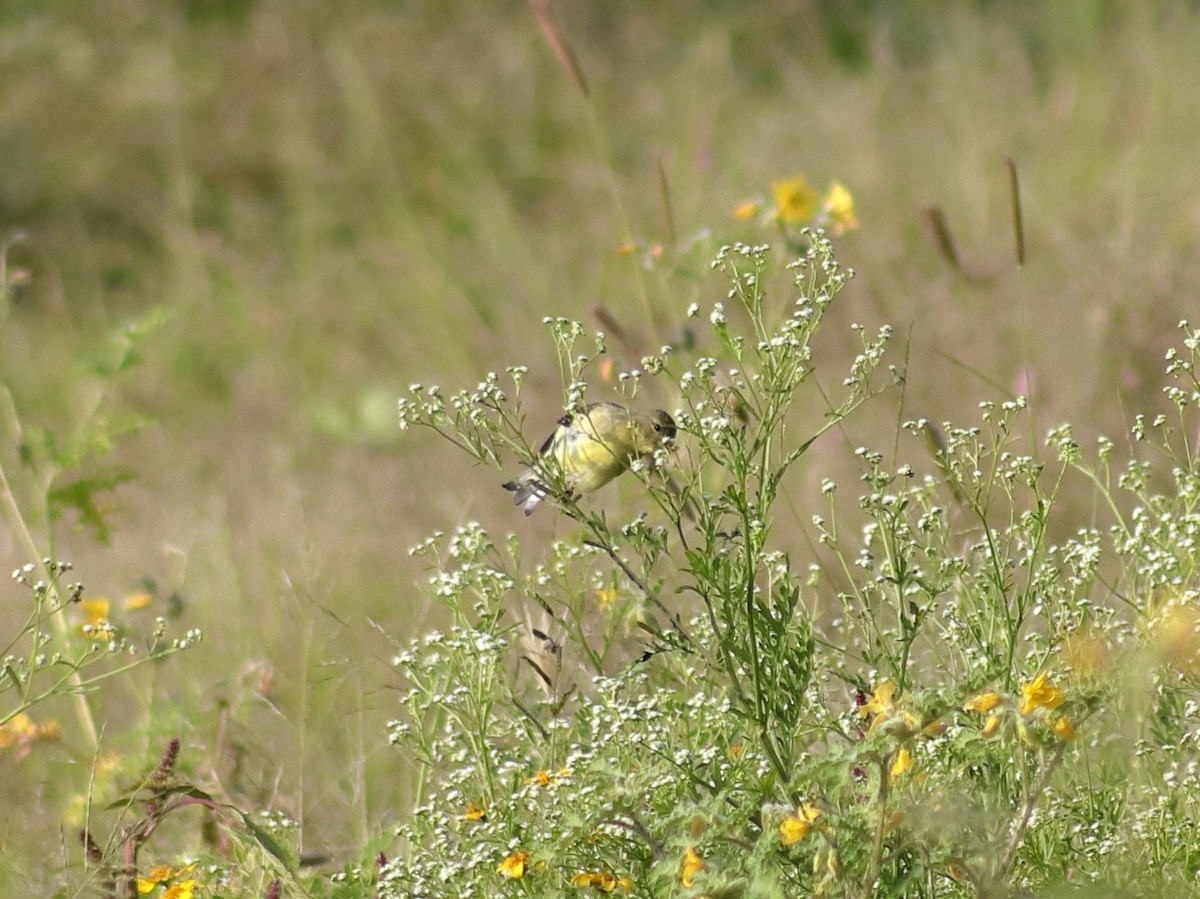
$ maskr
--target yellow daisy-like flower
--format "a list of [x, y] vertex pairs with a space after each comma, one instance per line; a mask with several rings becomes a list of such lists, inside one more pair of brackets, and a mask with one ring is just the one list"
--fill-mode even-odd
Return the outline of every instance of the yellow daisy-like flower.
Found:
[[964, 711], [968, 711], [983, 714], [990, 713], [1000, 705], [1002, 701], [1002, 697], [994, 691], [990, 691], [979, 695], [969, 700], [963, 707]]
[[854, 214], [854, 203], [852, 195], [840, 182], [834, 180], [831, 184], [825, 200], [824, 213], [830, 220], [832, 232], [836, 235], [858, 228], [859, 224]]
[[1025, 716], [1029, 715], [1039, 708], [1044, 708], [1051, 710], [1058, 708], [1066, 699], [1065, 694], [1049, 683], [1048, 675], [1042, 672], [1034, 680], [1021, 686], [1022, 700], [1019, 711], [1021, 715]]
[[468, 821], [475, 821], [486, 820], [486, 812], [482, 807], [471, 801], [467, 807], [461, 818]]
[[509, 855], [497, 866], [496, 871], [506, 877], [514, 880], [524, 877], [531, 856], [525, 851], [515, 851]]
[[169, 866], [157, 866], [147, 872], [144, 878], [138, 878], [137, 883], [137, 889], [139, 893], [144, 894], [152, 892], [159, 885], [171, 879], [173, 875], [173, 869]]
[[760, 209], [761, 203], [755, 200], [749, 200], [739, 204], [733, 211], [733, 215], [736, 219], [744, 221], [753, 218]]
[[163, 899], [194, 899], [194, 890], [198, 882], [192, 878], [172, 885], [166, 891], [163, 895]]
[[136, 885], [139, 894], [148, 894], [154, 892], [159, 885], [170, 884], [163, 894], [163, 899], [193, 899], [194, 891], [199, 881], [193, 878], [178, 881], [178, 878], [192, 873], [195, 869], [195, 865], [188, 865], [178, 868], [165, 865], [161, 865], [151, 869], [143, 878], [138, 878]]
[[525, 778], [524, 784], [535, 784], [539, 786], [546, 786], [553, 782], [553, 775], [549, 772], [543, 769], [536, 772], [533, 776]]
[[592, 887], [603, 893], [611, 893], [618, 889], [628, 893], [632, 888], [632, 881], [626, 877], [619, 878], [607, 872], [599, 871], [592, 872], [582, 872], [572, 876], [571, 881], [573, 886], [583, 888]]
[[796, 812], [786, 816], [780, 824], [779, 828], [782, 844], [789, 847], [802, 840], [809, 832], [819, 817], [823, 814], [821, 810], [813, 805], [804, 802]]
[[705, 866], [703, 859], [695, 852], [694, 848], [689, 846], [686, 851], [680, 865], [678, 878], [682, 886], [689, 888], [693, 886], [695, 877]]
[[776, 216], [782, 223], [806, 223], [812, 220], [817, 210], [818, 194], [802, 175], [794, 178], [771, 182], [771, 189], [776, 208]]

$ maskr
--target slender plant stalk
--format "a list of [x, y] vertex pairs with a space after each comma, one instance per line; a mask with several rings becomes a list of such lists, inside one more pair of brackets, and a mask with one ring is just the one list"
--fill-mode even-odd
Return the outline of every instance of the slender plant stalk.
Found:
[[[50, 617], [57, 638], [64, 647], [70, 641], [70, 628], [66, 613], [54, 584], [54, 576], [46, 567], [41, 554], [16, 501], [2, 464], [0, 464], [0, 503], [13, 530], [23, 553], [36, 565], [47, 585], [52, 607], [56, 609]], [[99, 745], [99, 736], [94, 716], [90, 707], [79, 670], [72, 670], [65, 679], [69, 685], [78, 722], [87, 738], [89, 750], [95, 751]]]

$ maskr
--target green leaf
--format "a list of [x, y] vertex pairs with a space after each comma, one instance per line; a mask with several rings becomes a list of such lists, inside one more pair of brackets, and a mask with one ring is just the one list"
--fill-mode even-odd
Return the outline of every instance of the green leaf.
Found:
[[247, 813], [238, 811], [246, 827], [265, 850], [279, 861], [290, 869], [295, 869], [295, 861], [291, 853], [269, 833], [253, 821]]
[[108, 509], [99, 502], [98, 497], [113, 490], [118, 485], [134, 479], [134, 472], [124, 468], [112, 468], [103, 473], [54, 486], [49, 490], [47, 498], [51, 520], [58, 520], [68, 511], [76, 511], [82, 524], [91, 528], [97, 541], [106, 545], [110, 542], [111, 530], [106, 519]]

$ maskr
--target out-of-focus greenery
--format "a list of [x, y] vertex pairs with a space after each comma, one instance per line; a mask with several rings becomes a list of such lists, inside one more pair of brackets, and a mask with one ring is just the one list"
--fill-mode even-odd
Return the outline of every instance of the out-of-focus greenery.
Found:
[[[104, 496], [109, 546], [70, 510], [37, 537], [97, 595], [132, 596], [152, 577], [157, 610], [206, 633], [199, 650], [93, 699], [105, 744], [135, 771], [154, 766], [166, 737], [181, 737], [184, 763], [247, 809], [273, 808], [297, 820], [300, 847], [356, 859], [400, 805], [405, 777], [380, 737], [396, 703], [385, 638], [420, 631], [428, 609], [410, 585], [422, 573], [404, 551], [430, 531], [475, 517], [496, 533], [521, 527], [542, 538], [562, 528], [551, 516], [519, 523], [494, 477], [431, 440], [400, 439], [393, 403], [411, 381], [461, 382], [513, 362], [528, 365], [529, 428], [535, 441], [562, 411], [558, 368], [539, 321], [548, 314], [588, 319], [601, 303], [637, 347], [652, 351], [680, 334], [677, 310], [722, 288], [692, 277], [696, 235], [754, 240], [754, 225], [734, 219], [732, 209], [800, 171], [818, 185], [838, 178], [853, 192], [861, 228], [839, 239], [839, 258], [858, 271], [822, 337], [827, 355], [857, 351], [849, 323], [892, 324], [907, 360], [896, 404], [815, 445], [794, 488], [802, 499], [839, 470], [860, 438], [897, 433], [902, 418], [968, 419], [977, 401], [1029, 394], [1032, 433], [1071, 419], [1077, 438], [1124, 434], [1130, 413], [1160, 409], [1161, 358], [1200, 286], [1193, 136], [1200, 132], [1200, 16], [1185, 4], [852, 2], [559, 4], [556, 11], [591, 91], [582, 98], [524, 4], [98, 1], [81, 4], [8, 3], [0, 13], [0, 242], [15, 232], [0, 309], [0, 373], [27, 432], [76, 433], [108, 390], [115, 415], [157, 423], [119, 441], [111, 464], [138, 477]], [[0, 828], [0, 878], [43, 885], [79, 861], [77, 804], [94, 765], [41, 745], [20, 761], [1, 757], [0, 801], [14, 812]], [[114, 380], [112, 338], [126, 322], [161, 320], [135, 366]], [[1019, 171], [1027, 262], [1015, 266], [1005, 154]], [[961, 256], [957, 269], [931, 235], [929, 208], [942, 209]], [[11, 569], [30, 561], [0, 527], [0, 560]], [[5, 430], [5, 470], [22, 471], [17, 444]], [[15, 604], [24, 594], [11, 584], [0, 595]], [[628, 241], [663, 253], [618, 251]], [[627, 502], [615, 487], [599, 503]]]

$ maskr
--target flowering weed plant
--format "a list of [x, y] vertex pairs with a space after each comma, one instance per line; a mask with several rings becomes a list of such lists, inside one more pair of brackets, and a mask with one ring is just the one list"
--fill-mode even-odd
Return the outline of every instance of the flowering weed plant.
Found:
[[[823, 433], [843, 427], [865, 403], [904, 380], [884, 359], [890, 330], [860, 328], [861, 349], [835, 392], [825, 388], [812, 338], [847, 277], [822, 231], [804, 231], [801, 256], [778, 271], [767, 246], [725, 246], [712, 266], [729, 284], [725, 301], [685, 312], [709, 323], [693, 358], [667, 345], [618, 379], [624, 402], [650, 390], [674, 397], [679, 449], [640, 478], [636, 517], [623, 522], [549, 484], [554, 505], [577, 527], [530, 567], [515, 535], [496, 541], [476, 523], [433, 537], [413, 550], [430, 565], [430, 590], [451, 616], [451, 626], [402, 646], [394, 662], [409, 684], [390, 736], [414, 770], [414, 814], [399, 828], [400, 848], [378, 872], [383, 896], [626, 894], [642, 896], [1005, 896], [1087, 882], [1160, 891], [1193, 889], [1200, 845], [1184, 832], [1200, 783], [1185, 745], [1196, 709], [1196, 558], [1188, 540], [1196, 485], [1188, 436], [1195, 386], [1170, 389], [1180, 423], [1137, 421], [1130, 449], [1152, 441], [1174, 464], [1172, 493], [1151, 493], [1152, 468], [1139, 461], [1114, 476], [1110, 440], [1088, 461], [1065, 427], [1050, 432], [1047, 452], [1032, 442], [1025, 398], [981, 403], [979, 424], [963, 427], [908, 420], [892, 453], [858, 447], [861, 492], [849, 507], [833, 479], [821, 485], [823, 509], [801, 521], [787, 475]], [[485, 464], [534, 461], [521, 403], [522, 367], [452, 396], [417, 384], [399, 404], [402, 427], [431, 427]], [[582, 325], [548, 321], [562, 355], [566, 410], [579, 409], [589, 391]], [[1187, 332], [1188, 359], [1173, 354], [1171, 375], [1192, 379], [1196, 338]], [[1085, 523], [1068, 506], [1083, 487], [1098, 500]], [[820, 423], [805, 430], [797, 406], [826, 403]], [[1158, 779], [1163, 758], [1172, 759], [1166, 786]], [[795, 536], [807, 529], [816, 537], [802, 550]]]

